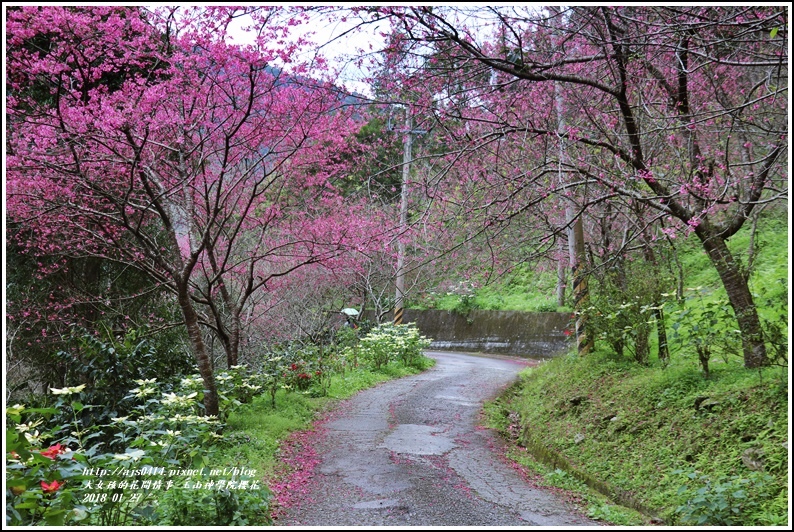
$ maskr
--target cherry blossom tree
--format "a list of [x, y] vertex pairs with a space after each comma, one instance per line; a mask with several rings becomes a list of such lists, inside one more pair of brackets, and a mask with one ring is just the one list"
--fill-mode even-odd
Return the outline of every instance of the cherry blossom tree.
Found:
[[26, 6], [9, 13], [7, 27], [9, 54], [7, 197], [9, 219], [30, 230], [17, 235], [35, 241], [35, 247], [53, 254], [94, 256], [134, 265], [171, 291], [181, 312], [206, 391], [204, 402], [208, 414], [219, 413], [211, 358], [202, 334], [202, 324], [211, 326], [222, 340], [230, 364], [237, 362], [244, 317], [252, 314], [253, 295], [307, 265], [340, 266], [345, 252], [363, 249], [371, 228], [358, 205], [345, 204], [334, 182], [346, 173], [338, 155], [357, 126], [350, 107], [334, 88], [291, 63], [297, 44], [284, 39], [293, 20], [280, 20], [275, 9], [258, 11], [262, 24], [256, 44], [241, 47], [226, 44], [224, 31], [235, 12], [231, 9], [189, 9], [110, 7], [71, 8]]
[[[376, 7], [355, 9], [364, 24], [389, 20], [394, 34], [407, 43], [412, 62], [424, 57], [428, 76], [412, 86], [417, 90], [426, 89], [424, 102], [438, 112], [440, 120], [453, 118], [463, 125], [457, 160], [482, 160], [482, 147], [517, 138], [526, 149], [526, 161], [503, 180], [505, 195], [487, 198], [484, 205], [504, 207], [504, 217], [518, 217], [540, 203], [517, 197], [515, 190], [533, 190], [532, 197], [555, 196], [573, 199], [581, 207], [620, 196], [651, 208], [670, 239], [695, 233], [719, 275], [741, 330], [745, 367], [758, 367], [768, 363], [759, 317], [740, 258], [732, 253], [726, 244], [758, 207], [787, 199], [787, 186], [787, 8], [776, 6], [611, 7], [603, 6], [548, 10], [531, 7]], [[559, 98], [564, 102], [565, 126], [561, 132], [555, 111]], [[494, 179], [493, 158], [483, 167], [487, 179]], [[508, 168], [514, 163], [500, 155]]]

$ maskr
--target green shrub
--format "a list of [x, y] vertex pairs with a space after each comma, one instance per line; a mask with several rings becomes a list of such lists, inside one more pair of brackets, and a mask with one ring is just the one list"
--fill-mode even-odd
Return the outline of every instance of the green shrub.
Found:
[[677, 493], [685, 498], [685, 502], [676, 508], [675, 512], [682, 524], [700, 526], [704, 525], [727, 526], [747, 524], [749, 516], [761, 506], [761, 502], [774, 496], [771, 490], [773, 478], [769, 475], [754, 471], [750, 472], [744, 477], [739, 476], [721, 477], [714, 479], [694, 471], [677, 470], [672, 472], [688, 479], [679, 489]]
[[[6, 409], [6, 448], [8, 466], [6, 470], [6, 524], [15, 526], [84, 524], [106, 526], [115, 526], [158, 523], [160, 507], [177, 515], [185, 515], [178, 503], [173, 509], [170, 500], [178, 501], [185, 477], [171, 477], [170, 471], [191, 468], [203, 475], [212, 460], [223, 437], [220, 433], [222, 425], [218, 419], [202, 415], [201, 378], [185, 377], [176, 387], [164, 386], [153, 379], [137, 379], [137, 386], [124, 397], [134, 405], [127, 415], [114, 418], [105, 426], [84, 425], [82, 411], [93, 407], [82, 402], [87, 395], [85, 385], [51, 390], [56, 399], [52, 408], [28, 408], [21, 404]], [[269, 499], [267, 489], [241, 491], [227, 497], [221, 494], [216, 497], [215, 518], [220, 520], [215, 524], [260, 524], [266, 522], [256, 516]], [[238, 375], [241, 368], [234, 368], [218, 376], [229, 406], [242, 404], [235, 392], [249, 394], [245, 386], [249, 378]], [[55, 412], [65, 412], [72, 418], [68, 424], [53, 424]], [[149, 470], [152, 475], [136, 476], [128, 472]], [[104, 433], [114, 437], [108, 444], [100, 440]]]
[[154, 516], [153, 525], [182, 526], [192, 526], [211, 523], [217, 526], [239, 526], [268, 525], [272, 524], [269, 502], [272, 497], [271, 492], [265, 487], [232, 490], [223, 488], [173, 489], [166, 491]]
[[[70, 385], [87, 384], [86, 388], [80, 394], [81, 403], [93, 406], [81, 410], [79, 415], [84, 426], [100, 426], [100, 440], [108, 442], [111, 436], [102, 430], [115, 417], [122, 417], [130, 413], [133, 403], [124, 399], [132, 381], [159, 378], [165, 375], [182, 375], [191, 371], [194, 365], [191, 355], [177, 349], [164, 350], [158, 347], [158, 342], [147, 336], [145, 330], [130, 329], [123, 338], [104, 338], [86, 331], [75, 331], [73, 334], [78, 345], [74, 350], [57, 352], [55, 357], [66, 370], [64, 381]], [[54, 423], [70, 424], [72, 420], [56, 414]], [[72, 415], [66, 410], [66, 417]]]
[[422, 350], [429, 346], [431, 341], [420, 334], [414, 323], [397, 325], [386, 323], [378, 326], [361, 339], [358, 349], [358, 356], [369, 363], [376, 369], [380, 369], [392, 361], [397, 360], [409, 367], [418, 367], [422, 358]]

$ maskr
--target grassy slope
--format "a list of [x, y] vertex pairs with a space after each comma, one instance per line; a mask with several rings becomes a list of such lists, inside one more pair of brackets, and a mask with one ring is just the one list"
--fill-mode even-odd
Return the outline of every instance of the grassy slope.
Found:
[[[648, 369], [601, 349], [584, 360], [568, 355], [526, 371], [519, 386], [488, 408], [492, 423], [520, 443], [513, 456], [547, 477], [550, 484], [569, 488], [586, 481], [623, 501], [671, 524], [703, 521], [715, 524], [778, 525], [787, 523], [788, 489], [788, 445], [789, 419], [788, 368], [772, 367], [759, 372], [743, 369], [740, 357], [712, 357], [711, 378], [705, 379], [699, 369], [696, 356], [684, 345], [673, 345], [672, 361], [666, 368], [654, 361]], [[750, 285], [763, 318], [786, 324], [772, 302], [787, 298], [788, 232], [785, 216], [766, 220], [759, 238], [760, 253]], [[702, 295], [688, 305], [718, 302], [726, 298], [714, 271], [696, 242], [679, 243], [688, 292]], [[591, 514], [622, 524], [640, 524], [638, 515], [614, 510], [594, 500], [590, 502]], [[731, 248], [745, 251], [750, 240], [745, 230], [732, 239]], [[748, 468], [753, 461], [762, 463], [762, 473]], [[534, 457], [521, 448], [533, 450]]]
[[536, 269], [525, 265], [520, 265], [516, 269], [499, 280], [475, 290], [470, 298], [453, 293], [437, 294], [422, 294], [421, 303], [415, 301], [410, 303], [411, 308], [430, 308], [442, 310], [466, 310], [466, 306], [472, 309], [519, 311], [528, 312], [553, 311], [571, 311], [566, 307], [558, 308], [556, 300], [556, 272]]

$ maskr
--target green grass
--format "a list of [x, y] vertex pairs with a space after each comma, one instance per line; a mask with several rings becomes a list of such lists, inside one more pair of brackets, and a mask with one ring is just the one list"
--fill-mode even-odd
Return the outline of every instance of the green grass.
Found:
[[460, 311], [475, 309], [532, 312], [547, 312], [551, 311], [570, 312], [570, 307], [558, 307], [556, 299], [556, 272], [535, 269], [527, 265], [520, 265], [511, 273], [473, 291], [472, 298], [453, 293], [437, 294], [423, 294], [420, 301], [413, 302], [408, 306], [415, 308]]
[[[582, 492], [592, 516], [617, 524], [634, 524], [636, 518], [589, 499], [594, 489], [625, 505], [673, 525], [691, 524], [778, 526], [788, 523], [788, 481], [789, 384], [787, 363], [758, 370], [747, 370], [737, 349], [715, 350], [710, 362], [710, 377], [704, 377], [691, 343], [677, 341], [671, 326], [687, 329], [710, 309], [727, 305], [727, 296], [701, 245], [694, 237], [676, 244], [684, 271], [689, 319], [682, 319], [668, 308], [667, 323], [671, 346], [671, 363], [665, 367], [653, 356], [647, 368], [608, 351], [601, 342], [593, 353], [581, 359], [570, 353], [523, 372], [520, 383], [487, 407], [490, 423], [514, 441], [513, 456], [542, 477], [568, 481], [567, 488]], [[788, 295], [788, 226], [786, 211], [764, 213], [755, 239], [759, 252], [749, 284], [763, 322], [777, 326], [782, 333], [781, 346], [787, 349]], [[715, 343], [729, 344], [726, 339], [736, 326], [730, 309], [707, 331]], [[749, 244], [749, 223], [728, 244], [741, 260]], [[652, 333], [652, 351], [657, 347]]]
[[751, 454], [762, 457], [764, 472], [770, 475], [756, 501], [757, 505], [741, 515], [747, 525], [778, 525], [787, 515], [788, 462], [787, 457], [788, 409], [787, 374], [779, 368], [747, 370], [737, 364], [718, 364], [707, 380], [687, 360], [664, 367], [644, 368], [600, 350], [583, 359], [569, 355], [552, 360], [523, 374], [521, 383], [489, 409], [493, 425], [503, 429], [512, 411], [521, 420], [517, 443], [532, 450], [542, 449], [546, 459], [561, 459], [564, 470], [594, 484], [605, 483], [613, 492], [626, 494], [625, 504], [639, 508], [672, 524], [681, 524], [678, 507], [686, 504], [690, 492], [700, 488], [675, 471], [696, 472], [714, 482], [734, 476], [750, 479], [755, 473], [744, 464], [743, 457]]
[[[759, 313], [764, 314], [767, 309], [766, 300], [786, 298], [788, 293], [789, 261], [788, 225], [787, 212], [778, 209], [765, 212], [761, 216], [755, 238], [755, 244], [757, 255], [749, 282], [750, 288], [759, 308]], [[727, 295], [714, 269], [699, 240], [693, 235], [689, 239], [677, 243], [679, 254], [684, 270], [685, 287], [690, 288], [702, 287], [713, 298], [727, 299]], [[741, 264], [747, 265], [747, 253], [750, 243], [750, 221], [728, 241], [728, 247]]]

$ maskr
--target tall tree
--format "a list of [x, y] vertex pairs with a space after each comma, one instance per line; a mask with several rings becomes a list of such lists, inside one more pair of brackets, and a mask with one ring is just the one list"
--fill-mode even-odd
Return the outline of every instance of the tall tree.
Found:
[[[728, 249], [727, 240], [738, 231], [757, 206], [787, 198], [786, 154], [788, 133], [787, 108], [787, 8], [777, 6], [609, 7], [574, 7], [561, 12], [519, 7], [397, 7], [361, 8], [371, 20], [391, 19], [396, 31], [434, 55], [442, 51], [447, 59], [435, 72], [440, 81], [425, 79], [424, 84], [442, 98], [449, 95], [439, 88], [464, 65], [491, 83], [469, 84], [471, 109], [488, 107], [486, 116], [468, 116], [468, 123], [490, 127], [491, 138], [513, 136], [532, 146], [537, 164], [527, 171], [522, 183], [542, 184], [542, 176], [560, 165], [582, 187], [600, 187], [604, 200], [613, 194], [635, 199], [660, 213], [670, 234], [696, 234], [720, 277], [741, 330], [745, 367], [758, 367], [768, 363], [758, 313], [739, 259]], [[547, 110], [554, 108], [552, 85], [559, 85], [567, 113], [578, 118], [560, 135]], [[555, 157], [555, 138], [567, 143], [565, 162]]]
[[[333, 156], [340, 138], [353, 131], [353, 122], [330, 87], [308, 80], [296, 64], [289, 77], [270, 63], [290, 59], [292, 45], [282, 42], [288, 23], [269, 19], [255, 46], [237, 47], [226, 44], [223, 31], [231, 12], [226, 10], [149, 11], [130, 7], [25, 7], [8, 14], [9, 61], [7, 193], [9, 218], [32, 233], [50, 252], [102, 257], [134, 265], [171, 290], [178, 304], [206, 390], [204, 401], [207, 414], [219, 413], [211, 358], [203, 338], [201, 322], [212, 323], [225, 337], [229, 363], [236, 361], [242, 312], [252, 294], [273, 278], [285, 276], [304, 265], [336, 259], [346, 247], [360, 247], [368, 227], [358, 226], [356, 212], [344, 211], [332, 182], [340, 171]], [[24, 88], [33, 83], [52, 98], [45, 104]], [[120, 81], [114, 87], [100, 81], [110, 72]], [[209, 309], [212, 320], [202, 317], [202, 305]], [[35, 41], [48, 34], [47, 47]]]

